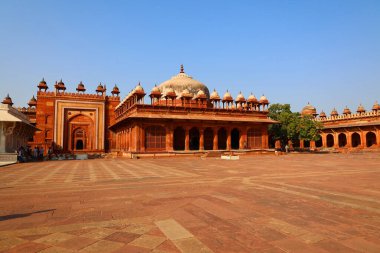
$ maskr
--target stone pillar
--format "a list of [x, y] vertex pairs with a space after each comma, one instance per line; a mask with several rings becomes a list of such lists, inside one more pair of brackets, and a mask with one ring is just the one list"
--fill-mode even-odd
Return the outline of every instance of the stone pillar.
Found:
[[173, 127], [169, 126], [166, 129], [166, 150], [169, 151], [173, 151]]
[[185, 151], [189, 151], [189, 129], [187, 126], [185, 129]]
[[268, 129], [267, 125], [264, 125], [262, 128], [261, 133], [262, 131], [262, 148], [264, 149], [268, 149], [269, 147], [269, 142], [268, 137], [269, 139], [268, 133]]
[[239, 149], [246, 149], [247, 147], [247, 128], [244, 128], [241, 130], [241, 134], [239, 142]]
[[144, 128], [140, 125], [140, 150], [141, 152], [145, 152], [145, 132]]
[[334, 148], [339, 148], [339, 142], [338, 133], [335, 132], [333, 136], [334, 136]]
[[129, 149], [127, 150], [132, 151], [133, 151], [133, 146], [134, 148], [133, 141], [133, 136], [132, 132], [134, 131], [132, 131], [133, 129], [131, 125], [129, 128]]
[[352, 133], [351, 132], [347, 132], [346, 136], [347, 140], [347, 146], [345, 147], [352, 148], [352, 137], [351, 139]]
[[231, 129], [229, 128], [225, 129], [227, 130], [227, 137], [226, 146], [227, 150], [231, 150]]
[[213, 137], [213, 150], [218, 150], [218, 128], [214, 128], [213, 131], [214, 136]]
[[304, 149], [304, 141], [302, 138], [300, 141], [300, 148], [301, 150]]
[[316, 146], [315, 141], [311, 140], [310, 143], [310, 149], [313, 150], [317, 147]]
[[361, 140], [361, 146], [362, 148], [366, 148], [367, 144], [365, 132], [361, 130], [360, 132]]
[[380, 129], [376, 129], [376, 133], [375, 131], [376, 135], [377, 147], [380, 147]]
[[200, 136], [199, 137], [199, 150], [202, 150], [200, 151], [204, 150], [204, 129], [199, 129]]

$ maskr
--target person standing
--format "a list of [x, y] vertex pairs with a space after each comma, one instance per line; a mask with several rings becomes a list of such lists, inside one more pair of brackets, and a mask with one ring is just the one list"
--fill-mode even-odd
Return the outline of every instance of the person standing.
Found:
[[39, 152], [39, 158], [42, 162], [44, 158], [44, 148], [42, 147], [40, 147]]
[[38, 147], [36, 145], [33, 151], [33, 160], [36, 161], [37, 161], [39, 153]]

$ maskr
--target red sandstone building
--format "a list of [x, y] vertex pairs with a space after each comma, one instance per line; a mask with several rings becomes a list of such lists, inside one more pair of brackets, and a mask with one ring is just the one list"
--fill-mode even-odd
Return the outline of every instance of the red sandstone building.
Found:
[[373, 106], [371, 111], [366, 111], [362, 105], [358, 106], [356, 113], [351, 113], [350, 109], [346, 107], [340, 116], [334, 107], [329, 117], [322, 111], [317, 118], [316, 108], [315, 108], [309, 104], [303, 108], [302, 114], [313, 115], [316, 121], [321, 122], [323, 127], [320, 134], [321, 139], [315, 143], [310, 143], [311, 148], [313, 146], [325, 148], [346, 149], [355, 149], [380, 148], [380, 105], [376, 102]]
[[268, 99], [263, 95], [259, 100], [252, 94], [246, 99], [240, 92], [234, 100], [228, 91], [221, 98], [215, 90], [210, 94], [209, 89], [205, 85], [186, 74], [182, 65], [180, 73], [168, 80], [153, 88], [148, 95], [139, 83], [121, 102], [119, 96], [119, 89], [115, 86], [111, 92], [111, 96], [106, 96], [106, 88], [100, 84], [96, 90], [96, 94], [87, 94], [84, 84], [80, 82], [77, 87], [77, 93], [66, 92], [66, 87], [62, 80], [54, 85], [54, 90], [49, 92], [47, 83], [43, 80], [39, 83], [37, 97], [33, 97], [28, 104], [29, 108], [19, 108], [30, 120], [38, 130], [28, 144], [42, 146], [46, 149], [52, 145], [61, 149], [65, 152], [108, 152], [112, 151], [123, 152], [160, 152], [210, 150], [268, 149], [268, 125], [276, 122], [268, 118]]

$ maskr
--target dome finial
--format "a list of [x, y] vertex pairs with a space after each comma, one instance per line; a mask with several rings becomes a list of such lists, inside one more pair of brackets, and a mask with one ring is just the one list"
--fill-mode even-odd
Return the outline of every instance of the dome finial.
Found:
[[184, 68], [183, 64], [181, 64], [180, 69], [180, 73], [184, 73]]

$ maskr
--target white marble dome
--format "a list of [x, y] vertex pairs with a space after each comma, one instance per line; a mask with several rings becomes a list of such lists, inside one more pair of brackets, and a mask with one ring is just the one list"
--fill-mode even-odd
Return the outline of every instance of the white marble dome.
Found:
[[195, 96], [197, 95], [199, 91], [203, 91], [205, 95], [206, 95], [208, 99], [210, 96], [209, 90], [208, 90], [207, 86], [188, 75], [184, 72], [183, 65], [181, 65], [181, 68], [180, 73], [168, 80], [161, 83], [158, 87], [163, 94], [166, 94], [169, 89], [172, 88], [177, 95], [179, 97], [186, 88], [189, 92], [189, 93]]

